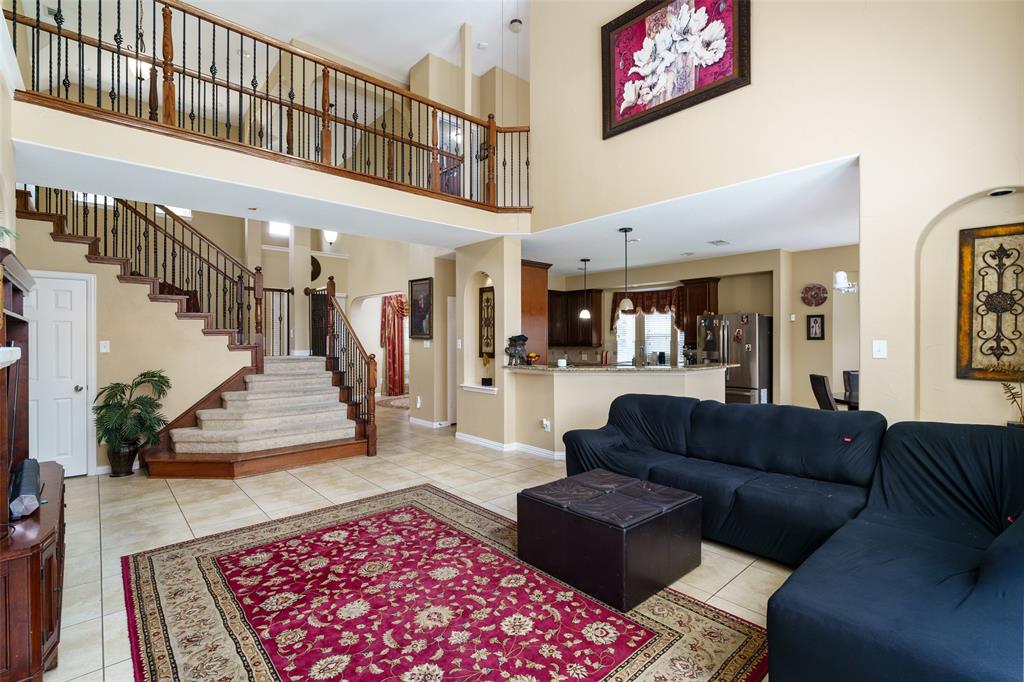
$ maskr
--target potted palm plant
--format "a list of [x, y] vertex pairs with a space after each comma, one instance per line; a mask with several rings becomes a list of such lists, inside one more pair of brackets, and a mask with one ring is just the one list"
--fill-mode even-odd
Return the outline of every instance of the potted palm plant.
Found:
[[1008, 421], [1007, 426], [1024, 427], [1024, 368], [1018, 374], [1016, 382], [1002, 382], [1002, 386], [1005, 398], [1013, 407], [1017, 417], [1017, 421]]
[[98, 443], [106, 442], [112, 477], [128, 476], [133, 474], [135, 460], [142, 444], [153, 446], [159, 443], [158, 431], [168, 423], [166, 417], [160, 412], [162, 399], [170, 388], [170, 380], [162, 370], [149, 370], [141, 373], [130, 383], [115, 382], [103, 387], [97, 394], [93, 408]]

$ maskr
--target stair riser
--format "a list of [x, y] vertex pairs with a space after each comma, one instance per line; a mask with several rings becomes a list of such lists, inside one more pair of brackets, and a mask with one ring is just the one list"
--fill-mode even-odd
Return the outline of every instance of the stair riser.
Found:
[[322, 358], [318, 358], [310, 360], [280, 362], [272, 362], [268, 357], [265, 361], [264, 371], [266, 375], [288, 374], [294, 372], [306, 372], [319, 371], [326, 372], [326, 361]]
[[323, 377], [292, 380], [253, 382], [248, 381], [248, 376], [246, 383], [247, 392], [253, 393], [290, 392], [296, 392], [311, 389], [317, 390], [332, 387], [331, 379], [329, 375], [324, 375]]
[[260, 409], [268, 409], [276, 403], [283, 404], [294, 407], [301, 405], [323, 405], [338, 402], [339, 398], [336, 389], [329, 392], [318, 392], [314, 394], [297, 394], [293, 392], [246, 392], [236, 395], [222, 394], [222, 401], [225, 407], [231, 409], [249, 409], [250, 407]]
[[322, 430], [315, 433], [298, 434], [240, 442], [174, 442], [174, 452], [185, 453], [233, 453], [250, 452], [317, 443], [332, 440], [351, 438], [355, 437], [355, 427], [349, 427], [344, 429]]
[[234, 419], [210, 419], [199, 417], [198, 426], [205, 431], [219, 431], [244, 429], [265, 430], [277, 427], [288, 428], [297, 427], [305, 427], [311, 429], [329, 427], [347, 421], [346, 408], [340, 407], [330, 412], [284, 416], [267, 415], [260, 418]]
[[329, 373], [322, 370], [316, 370], [310, 371], [307, 370], [300, 372], [252, 374], [246, 377], [246, 382], [248, 386], [277, 384], [281, 382], [292, 381], [313, 381], [326, 379], [330, 380], [333, 376]]

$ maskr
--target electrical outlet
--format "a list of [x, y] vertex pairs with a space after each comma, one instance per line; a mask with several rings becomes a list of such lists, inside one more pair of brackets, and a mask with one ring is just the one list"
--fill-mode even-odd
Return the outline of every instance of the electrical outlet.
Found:
[[551, 424], [550, 420], [546, 418], [542, 418], [541, 422], [543, 430], [546, 432], [551, 432]]
[[872, 357], [875, 359], [885, 359], [888, 357], [887, 344], [887, 340], [879, 340], [877, 339], [872, 341]]
[[586, 352], [582, 352], [581, 355], [581, 360], [584, 361], [588, 360], [588, 355]]
[[431, 348], [432, 344], [430, 340], [424, 340], [423, 344], [423, 348], [425, 349], [429, 349]]
[[110, 340], [100, 340], [99, 343], [99, 353], [110, 353]]
[[462, 348], [462, 340], [460, 337], [458, 340], [457, 338], [457, 342], [456, 346], [458, 350], [461, 350]]
[[416, 398], [415, 403], [416, 409], [420, 409], [422, 405], [422, 403], [421, 396], [417, 395]]

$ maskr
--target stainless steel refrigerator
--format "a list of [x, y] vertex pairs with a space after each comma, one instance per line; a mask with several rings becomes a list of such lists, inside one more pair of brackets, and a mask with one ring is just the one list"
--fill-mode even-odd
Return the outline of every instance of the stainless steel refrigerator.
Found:
[[701, 316], [697, 319], [697, 364], [710, 363], [737, 364], [725, 372], [727, 403], [770, 403], [772, 399], [772, 316], [752, 313]]

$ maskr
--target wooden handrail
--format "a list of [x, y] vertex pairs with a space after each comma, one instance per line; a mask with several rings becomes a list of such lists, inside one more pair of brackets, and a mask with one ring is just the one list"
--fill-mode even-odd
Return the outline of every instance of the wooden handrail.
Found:
[[[275, 95], [266, 91], [251, 89], [225, 79], [219, 80], [199, 71], [172, 64], [170, 68], [174, 73], [206, 84], [258, 99], [289, 110], [287, 123], [290, 130], [292, 110], [319, 118], [323, 117], [322, 111]], [[434, 147], [426, 143], [342, 117], [337, 114], [329, 114], [327, 118], [333, 123], [428, 152], [435, 151]], [[163, 66], [163, 62], [153, 55], [141, 53], [136, 57], [134, 52], [119, 51], [116, 44], [97, 40], [83, 34], [80, 41], [86, 45], [114, 54], [120, 54], [151, 66], [151, 74]], [[35, 30], [35, 18], [20, 13], [15, 14], [5, 8], [4, 15], [9, 20], [16, 19], [18, 24]], [[150, 120], [158, 121], [158, 106], [152, 97], [155, 93], [155, 80], [151, 80], [151, 97], [148, 103]], [[462, 162], [466, 161], [464, 156], [437, 147], [437, 154]], [[40, 21], [38, 29], [56, 36], [59, 32], [55, 25]], [[79, 37], [64, 30], [61, 35], [78, 41]], [[164, 124], [178, 127], [176, 120], [162, 120]], [[419, 98], [423, 104], [430, 101]], [[289, 142], [292, 135], [288, 134], [286, 138]]]
[[190, 223], [179, 216], [170, 208], [161, 204], [153, 204], [185, 230], [195, 235], [203, 241], [206, 242], [218, 250], [222, 256], [233, 264], [249, 277], [253, 277], [255, 272], [243, 264], [196, 229]]
[[[162, 234], [181, 248], [194, 254], [196, 258], [204, 263], [223, 277], [229, 280], [233, 279], [235, 275], [227, 273], [186, 243], [164, 228], [143, 212], [139, 210], [123, 199], [115, 198], [114, 202], [145, 222], [157, 232]], [[227, 258], [231, 257], [211, 241], [193, 228], [189, 229], [210, 244]], [[254, 274], [243, 266], [244, 274], [251, 278]]]
[[170, 6], [186, 13], [245, 36], [259, 41], [317, 64], [351, 76], [370, 84], [408, 98], [482, 126], [487, 125], [485, 120], [449, 106], [414, 93], [406, 89], [357, 71], [340, 63], [289, 44], [203, 10], [179, 0], [156, 0], [161, 4]]

